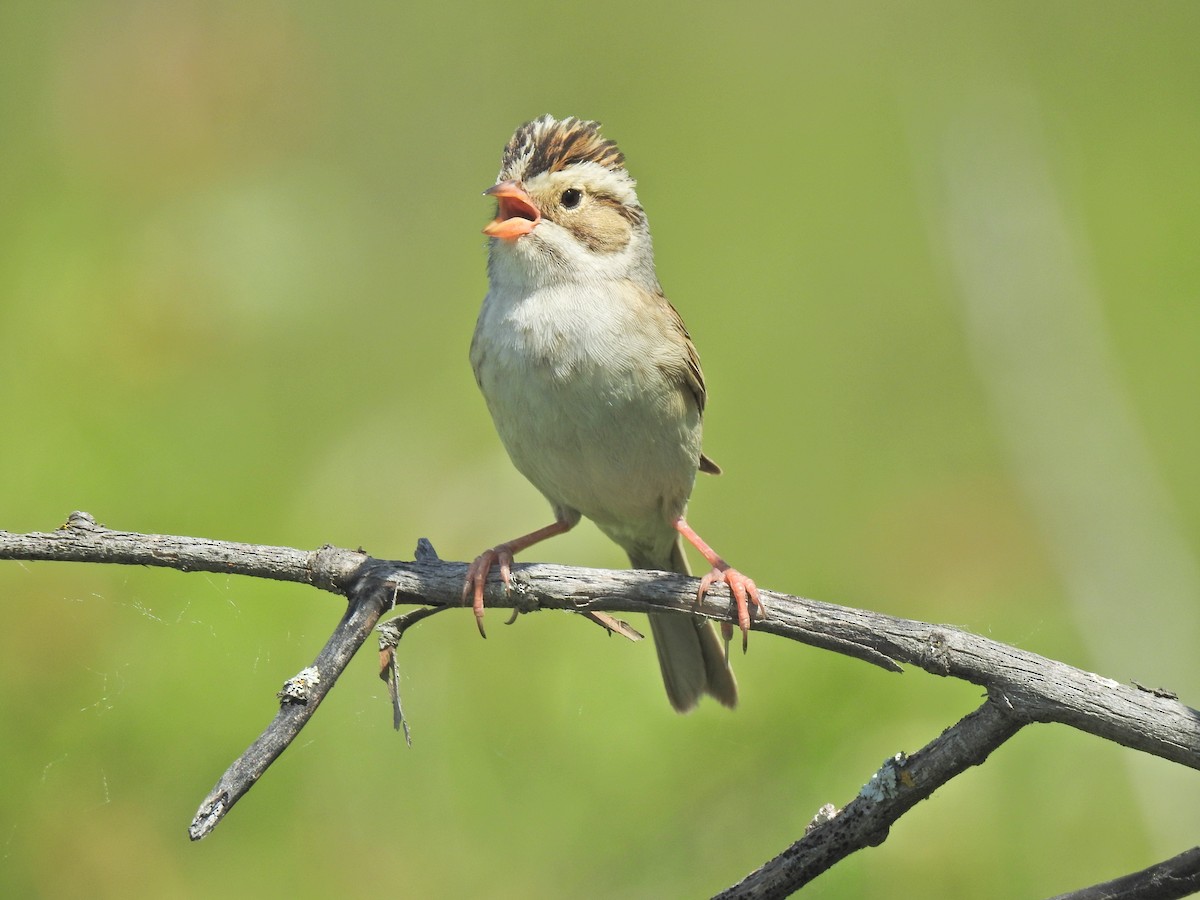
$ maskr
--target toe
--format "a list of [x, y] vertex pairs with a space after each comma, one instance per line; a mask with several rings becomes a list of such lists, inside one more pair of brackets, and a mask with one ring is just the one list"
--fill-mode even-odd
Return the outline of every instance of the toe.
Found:
[[484, 593], [487, 579], [491, 569], [496, 562], [498, 555], [495, 549], [490, 549], [479, 555], [469, 566], [464, 584], [462, 601], [465, 605], [470, 598], [479, 633], [486, 639], [486, 634], [483, 623], [484, 613]]

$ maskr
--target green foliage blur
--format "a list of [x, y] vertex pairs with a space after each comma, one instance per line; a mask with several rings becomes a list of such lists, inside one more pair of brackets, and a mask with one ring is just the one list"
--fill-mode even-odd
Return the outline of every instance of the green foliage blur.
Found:
[[[699, 345], [711, 393], [705, 446], [726, 474], [698, 481], [689, 518], [711, 544], [766, 588], [967, 628], [1114, 678], [1170, 687], [1200, 702], [1195, 558], [1200, 554], [1200, 115], [1200, 7], [1193, 3], [550, 4], [110, 2], [0, 3], [0, 530], [50, 531], [79, 508], [111, 527], [313, 548], [327, 542], [405, 558], [423, 535], [456, 560], [548, 522], [546, 503], [507, 463], [465, 359], [485, 279], [485, 197], [511, 129], [542, 112], [599, 119], [625, 150], [655, 235], [660, 277]], [[982, 701], [979, 688], [910, 671], [901, 676], [759, 634], [735, 662], [744, 702], [734, 714], [709, 704], [686, 718], [669, 711], [652, 651], [558, 614], [530, 615], [480, 641], [467, 611], [422, 623], [399, 649], [413, 748], [391, 731], [387, 697], [367, 647], [303, 735], [210, 838], [193, 846], [185, 830], [202, 796], [271, 716], [279, 685], [310, 662], [342, 611], [336, 599], [304, 588], [209, 575], [82, 565], [0, 562], [0, 894], [7, 897], [696, 897], [723, 889], [795, 840], [822, 803], [846, 804], [888, 755], [917, 749]], [[805, 896], [1004, 898], [1053, 894], [1149, 865], [1196, 842], [1200, 798], [1194, 773], [1059, 727], [1034, 726], [912, 812], [881, 847], [856, 855], [814, 883]], [[587, 524], [529, 558], [622, 567], [621, 552]]]

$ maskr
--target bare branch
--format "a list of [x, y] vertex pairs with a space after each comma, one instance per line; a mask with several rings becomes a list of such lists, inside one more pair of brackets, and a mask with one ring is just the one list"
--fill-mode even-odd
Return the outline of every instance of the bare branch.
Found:
[[383, 607], [369, 603], [353, 603], [312, 665], [287, 682], [280, 694], [280, 709], [263, 733], [233, 762], [201, 804], [188, 830], [192, 840], [199, 840], [211, 832], [239, 799], [245, 794], [295, 738], [313, 715], [359, 648], [371, 633], [383, 611]]
[[340, 549], [327, 545], [315, 551], [188, 537], [119, 531], [98, 525], [90, 514], [76, 510], [55, 532], [19, 534], [0, 531], [0, 559], [45, 560], [156, 566], [185, 572], [198, 571], [240, 575], [308, 584], [334, 593], [347, 594], [346, 587], [368, 557], [364, 552]]
[[884, 842], [892, 824], [917, 803], [931, 795], [939, 787], [971, 766], [981, 764], [992, 751], [1024, 726], [1002, 700], [991, 699], [913, 755], [898, 754], [888, 760], [844, 809], [818, 815], [801, 839], [735, 885], [716, 896], [722, 900], [739, 900], [787, 897], [851, 853]]
[[1114, 880], [1054, 897], [1052, 900], [1174, 900], [1192, 895], [1200, 891], [1200, 845], [1151, 867]]
[[[910, 663], [936, 675], [954, 677], [983, 686], [1010, 706], [1017, 718], [1027, 722], [1057, 722], [1196, 769], [1200, 769], [1200, 713], [1177, 700], [1169, 691], [1140, 689], [962, 630], [762, 590], [771, 617], [753, 622], [751, 628], [868, 661], [892, 671], [901, 671], [898, 662]], [[695, 602], [696, 580], [669, 573], [633, 570], [607, 570], [524, 563], [513, 568], [514, 589], [507, 597], [498, 589], [490, 592], [487, 605], [531, 611], [540, 609], [601, 610], [612, 612], [697, 611], [718, 620], [728, 620], [731, 606], [724, 593], [711, 592], [698, 608]], [[446, 563], [435, 569], [396, 562], [373, 568], [371, 577], [384, 579], [376, 589], [394, 592], [398, 603], [458, 604], [465, 565]]]
[[[753, 622], [751, 628], [854, 657], [899, 672], [898, 660], [935, 674], [968, 680], [1005, 697], [1017, 716], [1025, 721], [1058, 722], [1190, 767], [1200, 769], [1200, 713], [1178, 701], [1170, 691], [1139, 689], [961, 630], [806, 599], [763, 590], [772, 616]], [[413, 562], [376, 560], [362, 552], [325, 547], [315, 551], [109, 530], [84, 513], [76, 513], [55, 533], [18, 535], [0, 531], [0, 558], [47, 559], [158, 565], [189, 571], [227, 572], [310, 584], [338, 593], [363, 592], [356, 601], [378, 604], [459, 606], [466, 564], [439, 561], [434, 554]], [[695, 601], [696, 580], [671, 573], [634, 570], [607, 570], [524, 563], [514, 567], [514, 589], [507, 594], [493, 580], [487, 605], [530, 612], [540, 609], [613, 612], [677, 611], [703, 614], [719, 620], [729, 619], [729, 604], [722, 593], [713, 590], [698, 607]]]
[[[825, 815], [804, 837], [722, 896], [775, 897], [791, 892], [854, 850], [881, 842], [896, 819], [947, 780], [979, 762], [1026, 723], [1055, 722], [1200, 770], [1200, 713], [1182, 704], [1171, 691], [1127, 685], [957, 629], [764, 591], [771, 618], [753, 621], [751, 628], [847, 655], [898, 673], [905, 662], [937, 675], [959, 678], [986, 687], [989, 701], [915, 754], [892, 758], [845, 810]], [[424, 540], [413, 562], [377, 560], [363, 553], [326, 546], [315, 551], [109, 530], [85, 513], [75, 513], [55, 533], [0, 534], [0, 559], [61, 560], [162, 566], [185, 571], [222, 572], [309, 584], [349, 598], [349, 608], [314, 664], [286, 684], [277, 718], [224, 775], [202, 805], [189, 831], [195, 840], [209, 832], [296, 736], [385, 611], [396, 605], [416, 604], [436, 609], [460, 606], [466, 564], [441, 561]], [[489, 585], [488, 606], [526, 613], [544, 609], [567, 610], [606, 622], [609, 612], [675, 611], [728, 620], [731, 604], [716, 590], [696, 605], [697, 580], [671, 573], [526, 564], [514, 567], [514, 590], [505, 593], [496, 580]], [[1186, 854], [1146, 872], [1170, 871], [1178, 880], [1194, 860]], [[1133, 896], [1181, 896], [1176, 894], [1129, 894]]]

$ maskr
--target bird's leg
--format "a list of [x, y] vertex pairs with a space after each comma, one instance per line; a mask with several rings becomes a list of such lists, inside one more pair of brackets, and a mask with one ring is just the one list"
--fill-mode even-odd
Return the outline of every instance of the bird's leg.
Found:
[[483, 622], [484, 610], [484, 588], [490, 571], [498, 562], [501, 578], [506, 592], [510, 589], [513, 555], [551, 537], [567, 532], [574, 524], [559, 520], [552, 524], [525, 535], [497, 545], [483, 552], [469, 565], [462, 595], [462, 603], [466, 603], [473, 593], [473, 607], [480, 635], [486, 638]]
[[764, 619], [768, 612], [760, 598], [758, 589], [754, 581], [729, 565], [688, 525], [681, 515], [673, 524], [675, 529], [703, 555], [712, 567], [711, 571], [702, 577], [697, 593], [697, 603], [701, 603], [710, 586], [719, 581], [727, 584], [737, 608], [737, 621], [743, 636], [743, 652], [747, 646], [750, 623], [749, 604], [753, 604], [756, 609], [756, 618]]

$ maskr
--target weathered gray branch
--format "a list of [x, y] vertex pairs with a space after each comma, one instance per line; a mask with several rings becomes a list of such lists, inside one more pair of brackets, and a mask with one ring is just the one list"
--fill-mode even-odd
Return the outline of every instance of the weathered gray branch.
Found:
[[[771, 618], [753, 623], [753, 629], [855, 657], [895, 672], [906, 662], [932, 673], [966, 680], [987, 688], [988, 702], [912, 756], [891, 760], [844, 810], [813, 826], [804, 837], [722, 896], [772, 897], [787, 895], [852, 851], [881, 842], [896, 818], [947, 780], [979, 762], [1026, 723], [1055, 722], [1200, 770], [1200, 713], [1180, 703], [1172, 693], [1118, 682], [961, 630], [764, 591]], [[67, 523], [52, 533], [0, 534], [0, 559], [57, 560], [163, 566], [184, 571], [225, 572], [308, 584], [349, 598], [347, 612], [313, 665], [285, 685], [277, 718], [224, 775], [202, 805], [189, 831], [195, 839], [207, 834], [297, 735], [381, 616], [394, 605], [459, 606], [466, 564], [442, 562], [430, 551], [412, 562], [378, 560], [363, 553], [326, 546], [315, 551], [109, 530], [84, 513], [73, 513]], [[552, 608], [582, 613], [676, 611], [728, 618], [730, 604], [717, 590], [696, 607], [696, 580], [669, 573], [526, 564], [514, 567], [515, 589], [506, 595], [497, 584], [489, 591], [488, 606], [525, 612]]]
[[323, 649], [312, 664], [288, 681], [280, 692], [280, 709], [266, 729], [228, 769], [201, 804], [189, 828], [190, 839], [198, 840], [210, 833], [234, 804], [243, 796], [296, 737], [341, 675], [355, 653], [373, 630], [382, 612], [378, 606], [371, 604], [351, 604]]
[[90, 514], [76, 510], [54, 532], [21, 534], [0, 531], [0, 559], [45, 560], [154, 566], [186, 572], [199, 571], [240, 575], [307, 584], [344, 595], [357, 570], [368, 557], [363, 551], [352, 551], [326, 546], [314, 551], [181, 536], [148, 534], [115, 530], [97, 524]]
[[1056, 896], [1050, 900], [1172, 900], [1192, 896], [1200, 891], [1200, 845], [1151, 867], [1107, 882]]
[[842, 810], [823, 808], [798, 841], [731, 888], [717, 895], [718, 900], [763, 900], [786, 897], [854, 851], [883, 843], [892, 824], [903, 814], [965, 769], [982, 763], [992, 751], [1015, 734], [1024, 725], [1002, 697], [990, 696], [985, 703], [914, 754], [899, 754], [885, 761], [883, 767], [871, 778], [856, 797]]

